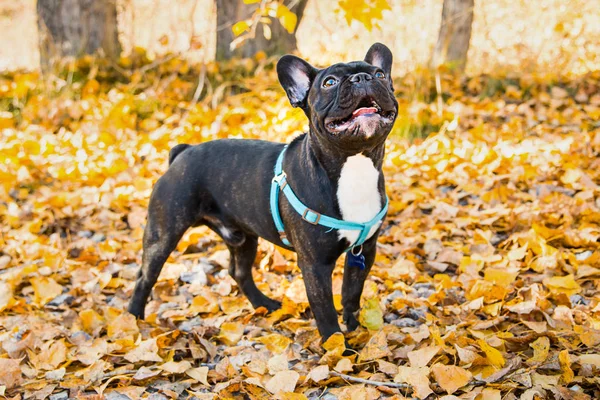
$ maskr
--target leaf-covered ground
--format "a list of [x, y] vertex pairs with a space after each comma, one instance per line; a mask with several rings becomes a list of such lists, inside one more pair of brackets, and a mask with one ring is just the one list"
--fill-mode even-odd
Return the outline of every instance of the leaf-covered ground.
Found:
[[[0, 251], [0, 393], [14, 399], [177, 399], [181, 398], [316, 399], [436, 398], [451, 399], [592, 399], [600, 397], [600, 225], [600, 74], [554, 81], [534, 77], [443, 79], [440, 103], [432, 90], [414, 94], [422, 86], [414, 76], [396, 82], [401, 110], [395, 133], [390, 137], [385, 171], [391, 208], [380, 242], [377, 260], [364, 290], [360, 329], [347, 335], [357, 354], [343, 357], [343, 338], [334, 335], [322, 349], [293, 253], [261, 243], [254, 273], [262, 290], [283, 301], [283, 309], [269, 315], [263, 310], [253, 310], [226, 272], [228, 253], [218, 237], [203, 227], [188, 232], [165, 267], [153, 294], [146, 321], [137, 321], [125, 311], [141, 256], [141, 239], [151, 186], [166, 168], [169, 148], [179, 142], [194, 143], [229, 136], [287, 141], [306, 127], [302, 113], [289, 107], [267, 60], [193, 68], [179, 58], [151, 64], [141, 53], [113, 68], [88, 58], [53, 75], [15, 74], [0, 79]], [[410, 144], [399, 136], [430, 131], [430, 137]], [[334, 274], [334, 292], [339, 307], [342, 268]]]

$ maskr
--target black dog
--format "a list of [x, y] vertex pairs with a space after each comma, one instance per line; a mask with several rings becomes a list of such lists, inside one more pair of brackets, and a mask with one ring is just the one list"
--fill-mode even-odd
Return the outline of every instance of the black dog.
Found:
[[[168, 171], [157, 182], [151, 195], [143, 243], [143, 260], [128, 311], [143, 319], [145, 305], [164, 263], [186, 230], [193, 226], [206, 225], [222, 237], [231, 253], [229, 272], [255, 308], [263, 306], [272, 311], [280, 307], [280, 303], [267, 297], [257, 289], [251, 271], [256, 256], [258, 237], [297, 252], [311, 308], [323, 341], [340, 330], [332, 295], [332, 271], [339, 256], [352, 246], [346, 257], [342, 294], [344, 321], [350, 331], [358, 326], [356, 316], [364, 283], [375, 257], [377, 239], [387, 204], [382, 167], [385, 141], [395, 121], [398, 105], [394, 96], [391, 76], [392, 54], [386, 46], [376, 43], [369, 50], [364, 61], [336, 64], [324, 69], [317, 69], [298, 57], [286, 55], [276, 65], [279, 79], [293, 106], [302, 108], [309, 120], [309, 132], [293, 140], [286, 149], [283, 164], [284, 174], [279, 175], [277, 210], [286, 229], [278, 233], [270, 205], [270, 193], [276, 162], [285, 148], [283, 144], [251, 140], [218, 140], [194, 146], [178, 145], [170, 151]], [[361, 223], [377, 219], [361, 236], [361, 230], [337, 229], [322, 225], [328, 218]], [[286, 185], [308, 209], [301, 216], [283, 191]], [[365, 240], [364, 244], [356, 243], [360, 236]]]

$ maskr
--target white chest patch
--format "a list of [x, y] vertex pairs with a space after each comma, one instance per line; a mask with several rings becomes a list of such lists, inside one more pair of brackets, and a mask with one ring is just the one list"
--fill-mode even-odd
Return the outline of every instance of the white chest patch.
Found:
[[[337, 196], [338, 202], [343, 220], [362, 223], [367, 222], [374, 218], [381, 209], [381, 197], [378, 190], [379, 171], [375, 168], [371, 159], [360, 154], [348, 158], [343, 166], [338, 183]], [[338, 232], [340, 239], [345, 238], [351, 244], [355, 242], [359, 237], [360, 231], [356, 230], [339, 230]], [[375, 224], [369, 233], [367, 239], [371, 237], [379, 227], [379, 224]]]

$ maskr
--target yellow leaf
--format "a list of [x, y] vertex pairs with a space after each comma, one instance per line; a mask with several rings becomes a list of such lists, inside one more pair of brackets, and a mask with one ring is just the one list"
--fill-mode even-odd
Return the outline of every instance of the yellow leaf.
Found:
[[488, 388], [484, 388], [481, 394], [481, 399], [478, 400], [500, 400], [502, 399], [501, 392], [500, 390]]
[[138, 334], [139, 330], [136, 319], [133, 315], [126, 312], [113, 319], [108, 323], [107, 328], [107, 336], [112, 339], [121, 339], [129, 336]]
[[56, 369], [61, 364], [66, 361], [67, 349], [64, 339], [52, 342], [46, 342], [39, 353], [32, 357], [32, 362], [37, 368], [50, 371]]
[[191, 369], [191, 363], [188, 361], [183, 361], [177, 362], [173, 361], [169, 361], [169, 362], [162, 364], [157, 367], [168, 373], [175, 374], [181, 374]]
[[232, 30], [235, 36], [238, 36], [245, 32], [245, 31], [249, 30], [250, 27], [247, 21], [239, 21], [232, 26]]
[[496, 367], [503, 367], [505, 364], [505, 360], [501, 352], [488, 344], [484, 339], [478, 339], [478, 343], [481, 349], [485, 354], [490, 364]]
[[4, 282], [0, 282], [0, 312], [7, 308], [14, 303], [14, 300], [12, 295], [13, 291], [11, 286], [8, 283]]
[[325, 343], [321, 346], [328, 352], [323, 356], [319, 362], [321, 364], [326, 364], [330, 366], [336, 365], [341, 358], [346, 349], [345, 342], [345, 338], [341, 332], [337, 332], [329, 337]]
[[79, 314], [80, 320], [81, 318], [82, 327], [84, 331], [95, 336], [105, 323], [104, 318], [92, 309], [82, 310]]
[[35, 303], [41, 306], [44, 305], [62, 293], [63, 287], [57, 283], [54, 279], [46, 277], [35, 277], [31, 279], [31, 283], [33, 287], [35, 295]]
[[583, 344], [590, 348], [600, 345], [600, 330], [591, 328], [586, 326], [576, 325], [574, 328], [574, 332], [578, 334], [580, 339]]
[[424, 347], [418, 350], [412, 351], [407, 353], [410, 363], [411, 367], [425, 367], [442, 348], [439, 346], [427, 346], [429, 347]]
[[373, 27], [373, 21], [378, 21], [382, 19], [383, 15], [383, 11], [392, 9], [391, 8], [387, 0], [376, 0], [367, 2], [360, 0], [339, 0], [338, 5], [343, 12], [349, 26], [353, 20], [355, 20], [363, 24], [368, 31], [371, 31]]
[[297, 23], [297, 15], [290, 11], [288, 11], [279, 17], [279, 20], [282, 26], [286, 29], [288, 33], [293, 34]]
[[151, 338], [140, 342], [138, 346], [123, 356], [126, 360], [133, 363], [141, 361], [145, 361], [162, 362], [163, 360], [158, 354], [158, 347], [156, 338]]
[[195, 296], [192, 300], [190, 308], [190, 312], [194, 314], [205, 313], [215, 313], [219, 311], [219, 304], [216, 296], [212, 294], [207, 294], [209, 298], [201, 295]]
[[205, 385], [205, 386], [209, 386], [207, 379], [209, 368], [205, 366], [202, 367], [192, 368], [191, 368], [185, 371], [186, 374], [197, 381]]
[[284, 392], [280, 394], [279, 398], [282, 400], [308, 400], [308, 399], [305, 395], [301, 393], [288, 392]]
[[506, 287], [510, 286], [514, 282], [520, 271], [518, 269], [510, 270], [506, 268], [488, 268], [485, 270], [484, 279], [487, 281]]
[[360, 312], [359, 317], [359, 321], [362, 326], [370, 330], [380, 330], [383, 326], [384, 323], [383, 318], [383, 313], [379, 304], [379, 300], [376, 298], [369, 298], [364, 304]]
[[288, 347], [293, 341], [285, 336], [278, 334], [272, 334], [261, 337], [254, 339], [258, 342], [265, 344], [268, 350], [275, 354], [279, 354], [285, 351]]
[[400, 383], [407, 383], [412, 386], [415, 396], [423, 400], [433, 392], [429, 386], [430, 382], [428, 376], [430, 371], [428, 367], [416, 367], [398, 366], [399, 373], [395, 377], [393, 382]]
[[568, 350], [564, 350], [559, 353], [559, 361], [561, 368], [562, 372], [561, 379], [564, 384], [569, 384], [574, 378], [574, 373], [570, 366], [571, 364], [569, 356]]
[[544, 279], [543, 284], [552, 292], [558, 294], [563, 293], [569, 296], [579, 293], [582, 290], [580, 285], [576, 282], [573, 275], [571, 274], [565, 276], [556, 276], [549, 278]]
[[514, 248], [510, 250], [507, 256], [509, 260], [514, 261], [522, 260], [527, 254], [528, 245], [529, 244], [525, 243], [526, 244], [520, 247]]
[[472, 375], [469, 371], [457, 366], [448, 366], [440, 364], [434, 364], [431, 368], [431, 370], [437, 383], [449, 394], [453, 393], [470, 382]]
[[341, 332], [337, 332], [329, 337], [325, 343], [323, 344], [323, 348], [328, 351], [336, 351], [341, 350], [339, 349], [345, 350], [345, 340], [343, 335]]
[[529, 359], [529, 362], [536, 363], [541, 363], [545, 361], [548, 356], [549, 351], [550, 347], [550, 340], [545, 336], [540, 337], [532, 343], [530, 343], [530, 347], [532, 347], [534, 351], [534, 355]]
[[388, 346], [386, 333], [382, 330], [381, 330], [371, 337], [369, 341], [366, 345], [361, 351], [359, 355], [359, 362], [377, 360], [386, 357], [391, 354], [391, 352]]
[[244, 330], [244, 326], [240, 323], [234, 322], [226, 322], [221, 325], [220, 332], [218, 338], [226, 344], [231, 346], [236, 345], [241, 338], [243, 334]]

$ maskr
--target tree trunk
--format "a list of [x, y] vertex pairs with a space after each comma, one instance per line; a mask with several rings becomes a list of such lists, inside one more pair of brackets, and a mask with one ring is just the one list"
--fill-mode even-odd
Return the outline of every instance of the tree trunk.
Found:
[[434, 67], [447, 63], [462, 72], [466, 68], [467, 56], [470, 42], [473, 18], [474, 0], [443, 0], [442, 20], [437, 43], [434, 52], [432, 62]]
[[267, 40], [264, 36], [264, 30], [261, 22], [257, 27], [255, 37], [247, 40], [239, 47], [234, 50], [230, 50], [230, 44], [235, 38], [231, 28], [236, 22], [250, 18], [258, 6], [258, 4], [246, 4], [241, 0], [217, 0], [217, 47], [216, 60], [223, 60], [230, 59], [233, 57], [252, 57], [259, 51], [263, 51], [268, 55], [284, 54], [293, 52], [297, 47], [295, 34], [300, 23], [308, 0], [285, 0], [284, 3], [291, 11], [297, 15], [297, 23], [294, 32], [291, 34], [281, 25], [278, 19], [272, 17], [270, 26], [271, 32], [271, 39]]
[[105, 56], [116, 58], [120, 55], [121, 49], [118, 39], [116, 0], [37, 0], [38, 25], [40, 37], [40, 54], [42, 66], [48, 66], [56, 57], [73, 56], [77, 57], [85, 54], [92, 54], [101, 50]]

